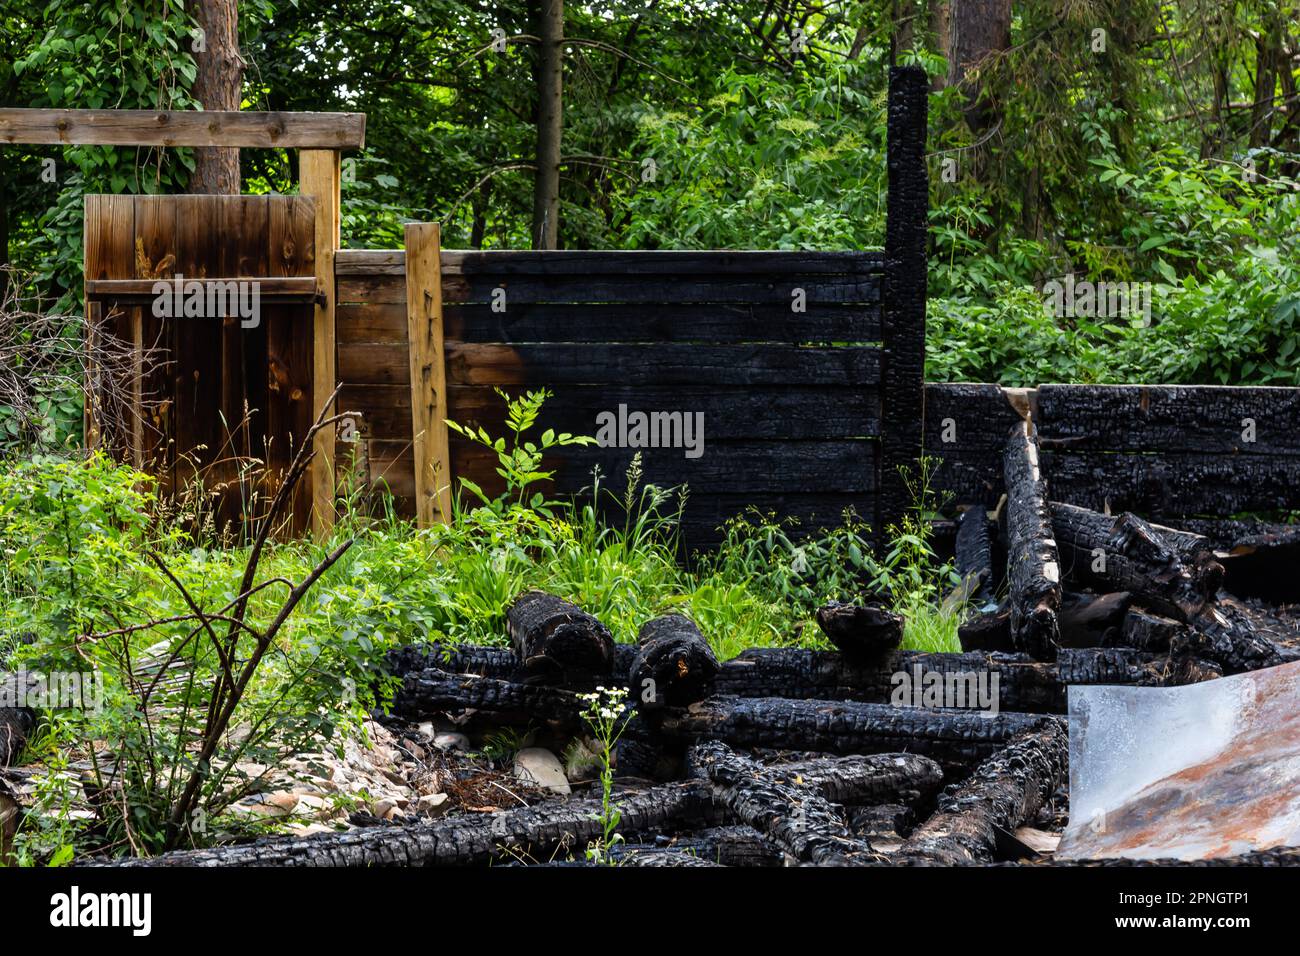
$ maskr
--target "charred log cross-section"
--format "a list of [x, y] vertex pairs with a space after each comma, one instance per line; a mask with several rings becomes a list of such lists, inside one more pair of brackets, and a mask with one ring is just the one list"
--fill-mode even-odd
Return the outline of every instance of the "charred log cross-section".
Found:
[[1119, 634], [1111, 636], [1106, 642], [1106, 646], [1117, 647], [1125, 647], [1148, 653], [1168, 652], [1174, 639], [1187, 631], [1188, 625], [1180, 621], [1136, 608], [1131, 608], [1126, 615]]
[[715, 696], [681, 711], [665, 711], [659, 720], [662, 732], [694, 741], [718, 740], [735, 747], [752, 747], [845, 754], [909, 752], [926, 755], [946, 767], [968, 767], [993, 753], [1015, 734], [1036, 725], [1042, 716], [1016, 713], [988, 713], [969, 710], [917, 708], [865, 703]]
[[719, 741], [705, 741], [692, 748], [688, 759], [694, 773], [708, 782], [714, 799], [736, 817], [773, 841], [798, 861], [824, 865], [868, 864], [882, 861], [869, 844], [855, 837], [846, 824], [841, 810], [811, 787], [796, 784], [749, 759], [739, 756]]
[[681, 615], [666, 615], [647, 622], [640, 631], [637, 650], [627, 677], [632, 697], [639, 709], [647, 711], [669, 706], [681, 707], [702, 699], [711, 693], [720, 666], [709, 644], [692, 621]]
[[1008, 745], [980, 764], [968, 779], [940, 796], [938, 811], [913, 832], [892, 860], [901, 863], [943, 865], [993, 862], [998, 829], [1012, 831], [1031, 820], [1065, 781], [1068, 758], [1068, 736], [1064, 720], [1044, 717], [1039, 725], [1015, 737]]
[[1129, 513], [1111, 516], [1067, 504], [1052, 503], [1052, 524], [1067, 577], [1080, 584], [1098, 586], [1108, 591], [1127, 591], [1150, 608], [1183, 621], [1191, 621], [1212, 601], [1222, 583], [1224, 571], [1208, 547], [1198, 548], [1194, 536], [1166, 538], [1149, 523]]
[[834, 601], [818, 608], [815, 617], [818, 626], [831, 642], [849, 659], [864, 661], [876, 659], [898, 647], [902, 639], [904, 618], [877, 603], [858, 605]]
[[507, 610], [507, 627], [519, 666], [518, 677], [527, 682], [584, 689], [611, 674], [614, 660], [614, 644], [611, 634], [599, 620], [571, 603], [541, 591], [529, 591], [519, 596]]
[[1053, 660], [1058, 644], [1058, 612], [1061, 601], [1060, 563], [1047, 500], [1047, 484], [1040, 470], [1038, 438], [1033, 424], [1026, 420], [1013, 427], [1004, 456], [1004, 474], [1007, 491], [1008, 578], [1010, 585], [1010, 627], [1014, 646], [1040, 659]]

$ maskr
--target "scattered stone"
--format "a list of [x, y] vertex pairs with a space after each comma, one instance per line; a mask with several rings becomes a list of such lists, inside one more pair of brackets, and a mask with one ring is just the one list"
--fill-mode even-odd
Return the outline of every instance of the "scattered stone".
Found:
[[448, 751], [455, 750], [467, 752], [472, 748], [468, 737], [461, 733], [449, 732], [447, 733], [439, 733], [434, 739], [434, 746], [441, 751]]
[[443, 815], [451, 809], [450, 799], [446, 793], [435, 793], [422, 796], [417, 800], [417, 811], [425, 816], [438, 817]]
[[544, 748], [531, 747], [522, 749], [516, 755], [514, 765], [514, 774], [517, 779], [536, 785], [560, 794], [569, 794], [571, 789], [563, 767], [556, 756]]

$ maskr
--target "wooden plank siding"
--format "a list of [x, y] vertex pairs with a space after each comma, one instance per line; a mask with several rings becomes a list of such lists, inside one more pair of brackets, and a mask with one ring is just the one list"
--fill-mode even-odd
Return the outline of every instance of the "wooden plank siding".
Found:
[[[952, 504], [994, 504], [1003, 491], [1000, 451], [1012, 424], [1031, 409], [1039, 434], [1043, 469], [1053, 498], [1099, 510], [1132, 511], [1171, 525], [1193, 519], [1226, 519], [1243, 512], [1271, 515], [1300, 509], [1300, 389], [1264, 387], [1044, 384], [1033, 390], [1007, 390], [991, 384], [927, 384], [926, 389], [925, 453], [942, 461], [936, 472], [936, 488], [952, 496]], [[946, 422], [954, 441], [943, 442]]]
[[[143, 349], [137, 389], [143, 414], [137, 419], [119, 410], [112, 432], [128, 431], [130, 441], [105, 446], [157, 477], [163, 493], [182, 493], [200, 478], [207, 490], [222, 489], [209, 503], [218, 522], [237, 522], [257, 493], [265, 503], [310, 424], [312, 392], [312, 317], [314, 294], [314, 205], [310, 199], [293, 196], [90, 196], [86, 197], [86, 283], [91, 313], [104, 313], [96, 333], [122, 336]], [[258, 324], [244, 328], [237, 317], [157, 318], [152, 311], [152, 284], [179, 275], [186, 280], [249, 279], [294, 290], [287, 301], [272, 294], [262, 301]], [[303, 488], [295, 500], [292, 532], [304, 528], [309, 515], [310, 488]], [[267, 463], [266, 471], [246, 474], [242, 465], [252, 459]], [[99, 406], [93, 381], [89, 407]]]
[[[538, 427], [595, 436], [600, 412], [636, 411], [704, 414], [703, 455], [688, 459], [683, 448], [641, 448], [645, 481], [689, 487], [684, 532], [688, 548], [715, 543], [718, 524], [751, 505], [814, 525], [837, 523], [846, 507], [868, 521], [874, 516], [878, 461], [882, 256], [876, 253], [680, 252], [468, 252], [444, 249], [441, 256], [447, 417], [499, 436], [504, 428], [504, 404], [494, 390], [552, 389]], [[415, 486], [411, 441], [405, 256], [397, 251], [341, 251], [336, 255], [338, 370], [343, 406], [360, 413], [370, 479], [385, 482], [409, 515]], [[544, 466], [556, 469], [555, 493], [574, 494], [592, 483], [592, 469], [599, 467], [605, 487], [620, 486], [636, 448], [569, 447], [552, 452]], [[452, 471], [495, 493], [502, 489], [493, 455], [453, 434], [450, 445]]]

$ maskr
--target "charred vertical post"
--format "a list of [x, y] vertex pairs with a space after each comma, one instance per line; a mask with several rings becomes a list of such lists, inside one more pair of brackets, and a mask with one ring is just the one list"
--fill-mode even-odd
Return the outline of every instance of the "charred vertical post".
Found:
[[891, 68], [888, 108], [888, 197], [882, 318], [883, 360], [881, 398], [881, 438], [875, 532], [878, 536], [900, 519], [911, 502], [900, 468], [914, 468], [923, 451], [924, 355], [927, 267], [928, 178], [925, 158], [928, 82], [924, 69], [909, 66]]

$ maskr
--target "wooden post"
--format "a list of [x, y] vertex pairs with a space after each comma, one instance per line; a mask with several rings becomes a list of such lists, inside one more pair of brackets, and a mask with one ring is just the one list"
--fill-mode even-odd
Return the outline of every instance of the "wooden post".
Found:
[[899, 468], [916, 469], [923, 450], [924, 379], [927, 255], [928, 182], [926, 154], [928, 78], [920, 67], [891, 67], [888, 107], [888, 195], [882, 323], [883, 352], [881, 442], [875, 535], [881, 541], [889, 524], [898, 522], [911, 503]]
[[[300, 194], [312, 198], [315, 204], [315, 237], [314, 262], [318, 293], [322, 295], [315, 306], [313, 338], [313, 414], [319, 414], [336, 388], [335, 304], [334, 257], [340, 244], [341, 160], [338, 150], [305, 149], [300, 151]], [[331, 426], [322, 429], [316, 434], [310, 474], [312, 503], [312, 530], [318, 539], [328, 534], [335, 522], [334, 487], [335, 429]]]
[[408, 223], [405, 228], [407, 308], [417, 525], [428, 528], [434, 521], [445, 522], [451, 518], [451, 476], [448, 437], [445, 362], [444, 357], [440, 249], [440, 226], [436, 223]]

